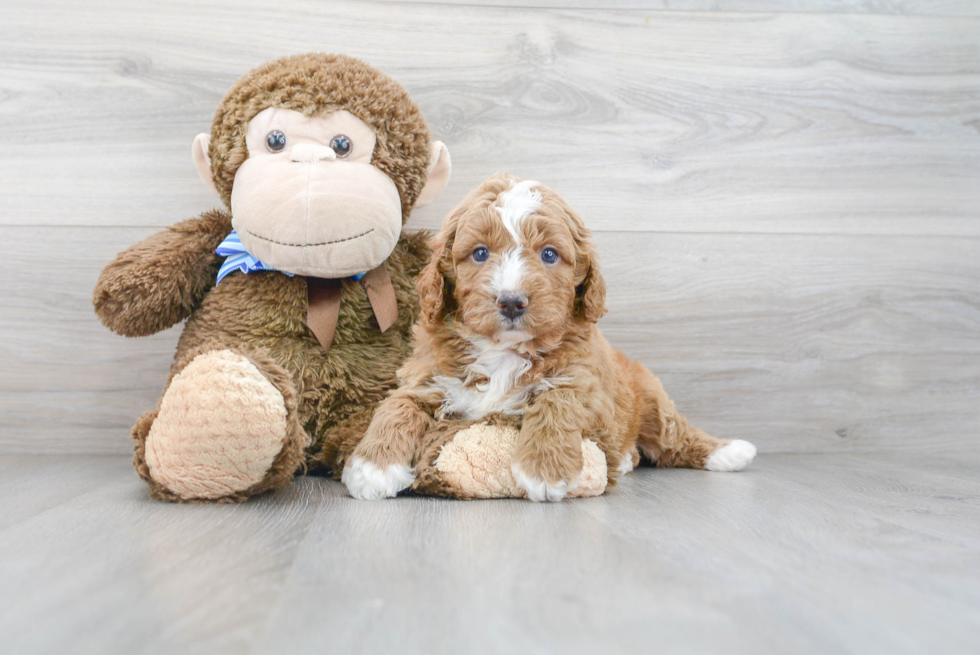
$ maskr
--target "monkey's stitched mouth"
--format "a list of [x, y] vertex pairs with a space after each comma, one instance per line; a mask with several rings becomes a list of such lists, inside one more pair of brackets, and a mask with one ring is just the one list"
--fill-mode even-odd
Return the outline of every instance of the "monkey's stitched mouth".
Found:
[[375, 228], [371, 228], [363, 233], [348, 237], [331, 241], [308, 244], [286, 243], [263, 237], [254, 233], [247, 229], [243, 230], [250, 235], [258, 239], [275, 244], [291, 247], [312, 247], [335, 244], [350, 241], [367, 235], [373, 232]]

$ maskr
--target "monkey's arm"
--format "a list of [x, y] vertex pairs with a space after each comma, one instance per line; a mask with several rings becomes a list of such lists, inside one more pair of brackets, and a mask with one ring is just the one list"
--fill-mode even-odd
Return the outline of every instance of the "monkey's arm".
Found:
[[119, 254], [102, 272], [93, 293], [93, 304], [101, 322], [115, 332], [124, 336], [146, 336], [168, 328], [188, 317], [214, 283], [220, 259], [214, 251], [231, 230], [231, 216], [222, 210], [211, 210], [196, 218], [178, 223], [136, 244]]

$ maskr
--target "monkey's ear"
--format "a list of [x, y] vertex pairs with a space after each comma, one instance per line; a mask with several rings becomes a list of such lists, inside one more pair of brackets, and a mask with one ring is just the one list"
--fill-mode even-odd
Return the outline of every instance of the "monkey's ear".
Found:
[[215, 194], [220, 196], [214, 182], [210, 159], [208, 152], [210, 141], [210, 134], [202, 133], [197, 135], [192, 146], [192, 159], [197, 170], [201, 178], [204, 182]]
[[415, 207], [421, 207], [432, 202], [436, 197], [448, 184], [451, 172], [451, 160], [448, 149], [442, 141], [432, 141], [430, 145], [430, 162], [427, 173], [427, 180], [415, 203]]

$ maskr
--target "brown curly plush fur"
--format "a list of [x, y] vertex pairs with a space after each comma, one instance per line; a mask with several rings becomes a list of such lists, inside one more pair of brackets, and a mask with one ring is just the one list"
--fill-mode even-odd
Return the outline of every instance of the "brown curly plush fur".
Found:
[[[202, 352], [226, 349], [242, 354], [255, 364], [282, 393], [311, 445], [306, 452], [313, 467], [335, 468], [334, 459], [349, 449], [340, 447], [345, 438], [356, 440], [364, 430], [344, 430], [348, 418], [378, 403], [395, 384], [395, 372], [410, 352], [409, 329], [419, 314], [415, 278], [430, 255], [425, 232], [404, 235], [386, 262], [400, 310], [397, 323], [382, 334], [361, 283], [344, 281], [337, 329], [330, 352], [325, 353], [306, 323], [307, 293], [305, 277], [268, 272], [229, 275], [219, 286], [213, 286], [221, 259], [213, 251], [230, 230], [230, 214], [211, 210], [200, 217], [177, 224], [124, 251], [103, 272], [93, 294], [97, 315], [114, 332], [128, 336], [151, 334], [171, 326], [189, 316], [172, 364], [171, 379]], [[286, 448], [262, 486], [221, 500], [234, 501], [288, 483], [306, 456], [285, 455]], [[150, 484], [153, 497], [165, 500], [180, 500], [150, 480], [143, 457], [143, 445], [156, 411], [144, 415], [133, 429], [137, 470]]]
[[[151, 478], [145, 455], [146, 437], [159, 411], [159, 407], [141, 416], [132, 430], [132, 437], [135, 444], [134, 453], [134, 464], [140, 477], [149, 485], [150, 496], [158, 500], [195, 503], [212, 502], [239, 502], [253, 495], [283, 486], [291, 481], [298, 470], [305, 466], [306, 455], [311, 439], [300, 423], [298, 409], [299, 399], [289, 373], [270, 358], [256, 353], [250, 354], [242, 352], [244, 356], [263, 373], [282, 395], [288, 414], [288, 436], [282, 449], [273, 461], [271, 468], [262, 480], [245, 490], [213, 500], [191, 499], [181, 498]], [[193, 360], [199, 353], [191, 352], [180, 358], [188, 361]], [[178, 371], [176, 363], [168, 381], [168, 386]], [[202, 352], [208, 352], [212, 348], [204, 348]]]
[[420, 110], [401, 85], [388, 76], [361, 61], [344, 55], [313, 53], [292, 56], [269, 62], [254, 69], [235, 83], [219, 106], [212, 125], [209, 153], [215, 184], [223, 201], [229, 207], [234, 178], [238, 168], [249, 156], [245, 141], [248, 122], [263, 110], [273, 106], [297, 111], [309, 117], [345, 109], [374, 129], [378, 137], [371, 163], [390, 177], [398, 189], [402, 201], [403, 219], [407, 219], [424, 184], [430, 156], [429, 143], [431, 136]]
[[[123, 336], [145, 336], [186, 320], [167, 385], [199, 354], [227, 349], [248, 359], [282, 395], [287, 413], [288, 437], [264, 479], [253, 487], [209, 502], [232, 502], [288, 483], [306, 463], [332, 468], [343, 451], [343, 439], [356, 437], [345, 426], [379, 402], [395, 383], [395, 373], [409, 353], [409, 332], [419, 312], [415, 278], [430, 256], [426, 233], [403, 234], [386, 263], [400, 311], [398, 321], [382, 334], [362, 284], [344, 280], [339, 318], [330, 353], [325, 352], [307, 325], [308, 294], [306, 278], [273, 272], [234, 273], [215, 285], [222, 258], [213, 251], [232, 229], [229, 211], [212, 210], [163, 230], [119, 254], [103, 271], [92, 295], [96, 313], [105, 325]], [[429, 157], [430, 132], [416, 105], [399, 84], [361, 61], [339, 55], [311, 54], [285, 58], [259, 66], [235, 83], [219, 107], [212, 128], [209, 153], [217, 189], [228, 207], [237, 167], [249, 156], [244, 142], [248, 121], [265, 108], [275, 106], [299, 111], [310, 117], [344, 108], [377, 131], [377, 143], [371, 163], [391, 177], [400, 194], [404, 222], [424, 185]], [[200, 502], [173, 494], [152, 479], [145, 458], [146, 440], [160, 407], [143, 415], [133, 428], [136, 467], [156, 499], [184, 502]]]

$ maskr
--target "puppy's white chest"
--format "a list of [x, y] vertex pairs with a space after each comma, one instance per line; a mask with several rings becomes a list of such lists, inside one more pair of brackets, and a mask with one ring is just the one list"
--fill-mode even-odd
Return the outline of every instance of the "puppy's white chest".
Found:
[[[531, 362], [511, 349], [504, 347], [486, 347], [478, 351], [474, 362], [466, 367], [467, 377], [463, 379], [441, 376], [434, 378], [432, 388], [440, 393], [443, 397], [439, 418], [454, 417], [475, 420], [492, 413], [521, 414], [530, 395], [538, 385], [520, 385], [519, 381], [531, 367]], [[487, 380], [473, 383], [474, 379]]]

